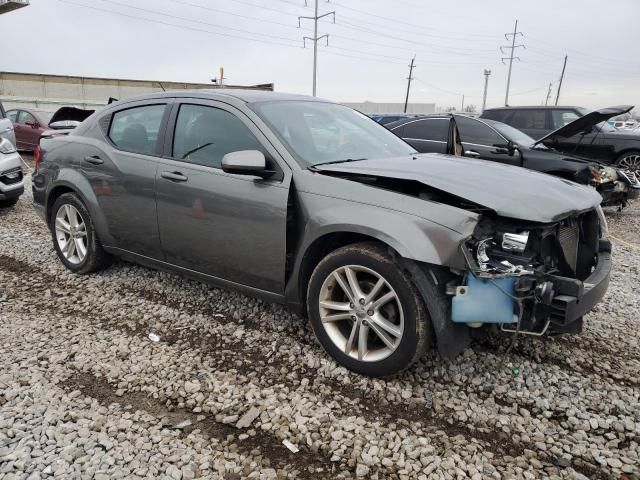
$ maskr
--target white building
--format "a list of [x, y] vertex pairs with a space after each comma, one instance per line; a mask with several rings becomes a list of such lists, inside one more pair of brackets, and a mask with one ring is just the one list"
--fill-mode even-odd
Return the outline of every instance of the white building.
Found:
[[[165, 90], [204, 89], [221, 88], [214, 84], [208, 83], [185, 83], [148, 80], [114, 79], [10, 72], [0, 72], [0, 100], [6, 109], [17, 108], [35, 108], [53, 112], [62, 106], [74, 106], [91, 109], [107, 104], [110, 97], [120, 100], [136, 96], [148, 94]], [[243, 88], [273, 90], [273, 84], [261, 84], [263, 85], [241, 86], [225, 85], [224, 88]]]
[[[366, 102], [350, 103], [342, 103], [347, 106], [348, 106], [368, 115], [377, 114], [393, 114], [402, 113], [404, 110], [404, 103], [383, 103], [364, 101]], [[408, 103], [407, 108], [407, 113], [416, 114], [428, 114], [435, 113], [435, 103]]]

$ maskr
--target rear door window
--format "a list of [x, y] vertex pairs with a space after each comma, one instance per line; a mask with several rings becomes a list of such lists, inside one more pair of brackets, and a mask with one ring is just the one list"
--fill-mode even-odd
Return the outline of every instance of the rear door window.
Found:
[[562, 127], [568, 124], [581, 117], [578, 113], [572, 110], [552, 110], [552, 121], [554, 130]]
[[448, 138], [449, 126], [449, 119], [424, 119], [405, 124], [402, 134], [402, 138], [408, 138], [420, 140], [436, 141], [441, 142], [446, 142]]
[[158, 137], [165, 108], [164, 104], [158, 105], [148, 105], [131, 108], [117, 112], [113, 116], [109, 132], [109, 137], [114, 144], [120, 149], [131, 152], [149, 155], [153, 155], [157, 153]]
[[263, 152], [266, 156], [267, 152], [246, 125], [237, 117], [228, 111], [218, 108], [200, 105], [182, 104], [180, 108], [175, 128], [173, 148], [173, 159], [220, 169], [222, 165], [222, 158], [228, 153], [246, 150], [257, 150]]
[[482, 122], [468, 117], [456, 116], [455, 118], [459, 133], [461, 142], [487, 146], [492, 146], [498, 144], [504, 144], [508, 141], [489, 126]]
[[524, 110], [516, 110], [511, 117], [509, 123], [514, 127], [521, 130], [541, 129], [545, 129], [546, 111], [541, 109], [536, 109]]

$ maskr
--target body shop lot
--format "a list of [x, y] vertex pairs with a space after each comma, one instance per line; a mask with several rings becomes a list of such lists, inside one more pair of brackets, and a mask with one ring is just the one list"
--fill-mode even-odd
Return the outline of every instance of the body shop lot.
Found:
[[[101, 274], [79, 277], [65, 270], [55, 256], [47, 230], [31, 209], [28, 192], [15, 207], [0, 214], [0, 478], [82, 477], [253, 478], [350, 478], [358, 475], [368, 478], [607, 478], [640, 475], [640, 339], [639, 318], [640, 250], [631, 246], [640, 244], [640, 203], [620, 213], [609, 212], [610, 232], [617, 238], [612, 283], [603, 303], [587, 316], [583, 335], [545, 340], [523, 339], [503, 364], [508, 337], [473, 347], [450, 364], [430, 354], [397, 378], [374, 380], [350, 373], [332, 362], [316, 343], [306, 322], [277, 306], [167, 274], [120, 262]], [[254, 407], [259, 415], [248, 427], [236, 428], [238, 421]], [[281, 445], [286, 438], [300, 449], [296, 454]], [[147, 338], [152, 328], [161, 339], [156, 344]]]

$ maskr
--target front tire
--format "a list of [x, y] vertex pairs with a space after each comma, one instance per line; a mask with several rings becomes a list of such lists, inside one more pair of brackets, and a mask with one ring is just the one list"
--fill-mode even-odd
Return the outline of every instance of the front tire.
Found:
[[407, 273], [397, 266], [392, 257], [383, 247], [373, 243], [359, 243], [340, 248], [329, 254], [320, 262], [312, 273], [307, 294], [308, 313], [315, 335], [323, 347], [336, 361], [352, 371], [373, 377], [381, 377], [398, 373], [412, 364], [424, 353], [431, 337], [430, 319], [422, 298]]
[[636, 176], [640, 178], [640, 150], [634, 150], [623, 153], [616, 161], [615, 165], [620, 168], [626, 170], [630, 170], [636, 174]]
[[52, 208], [49, 225], [52, 236], [55, 251], [66, 268], [78, 274], [85, 274], [94, 272], [104, 269], [109, 263], [109, 257], [102, 247], [96, 233], [90, 214], [81, 199], [74, 193], [65, 193], [56, 200]]

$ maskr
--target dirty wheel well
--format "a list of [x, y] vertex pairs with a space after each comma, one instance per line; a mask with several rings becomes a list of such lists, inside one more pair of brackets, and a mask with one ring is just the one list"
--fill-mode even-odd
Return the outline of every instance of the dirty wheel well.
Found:
[[51, 209], [55, 203], [58, 198], [62, 195], [66, 193], [76, 193], [72, 188], [65, 186], [58, 186], [53, 189], [49, 194], [47, 198], [46, 209], [46, 213], [47, 223], [49, 223], [49, 218], [51, 213]]
[[349, 232], [340, 232], [325, 235], [315, 240], [305, 254], [301, 267], [299, 278], [299, 296], [304, 309], [306, 309], [306, 298], [308, 283], [314, 269], [318, 264], [326, 255], [335, 250], [344, 246], [364, 242], [375, 243], [391, 249], [387, 244], [375, 238], [361, 234]]

